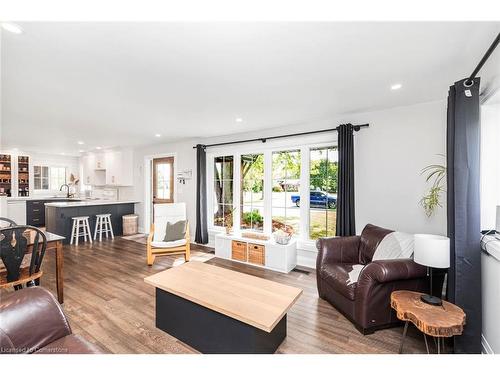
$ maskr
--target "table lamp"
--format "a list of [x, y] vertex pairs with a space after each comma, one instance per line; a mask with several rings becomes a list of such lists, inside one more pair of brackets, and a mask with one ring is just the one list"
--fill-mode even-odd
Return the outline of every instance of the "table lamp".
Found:
[[449, 268], [450, 264], [450, 239], [447, 237], [437, 235], [423, 234], [415, 234], [415, 238], [414, 261], [417, 263], [428, 267], [430, 278], [430, 293], [427, 295], [422, 295], [421, 300], [426, 303], [431, 305], [438, 306], [442, 306], [442, 300], [439, 298], [432, 295], [432, 268]]

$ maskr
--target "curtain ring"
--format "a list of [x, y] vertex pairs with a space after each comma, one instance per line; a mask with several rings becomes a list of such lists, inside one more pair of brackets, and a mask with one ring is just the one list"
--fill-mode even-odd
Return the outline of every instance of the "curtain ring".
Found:
[[[468, 88], [474, 85], [474, 80], [466, 79], [463, 83], [464, 87]], [[470, 84], [467, 83], [470, 82]]]

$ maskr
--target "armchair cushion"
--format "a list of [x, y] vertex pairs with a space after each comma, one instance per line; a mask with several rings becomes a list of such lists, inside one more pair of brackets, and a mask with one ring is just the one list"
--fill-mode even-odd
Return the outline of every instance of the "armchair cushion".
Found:
[[186, 239], [180, 239], [182, 240], [170, 241], [153, 241], [151, 242], [151, 246], [154, 248], [172, 248], [182, 246], [186, 244], [187, 243]]
[[186, 206], [184, 202], [179, 203], [157, 204], [154, 205], [154, 234], [153, 241], [158, 242], [163, 242], [166, 233], [167, 223], [175, 223], [181, 220], [186, 220]]
[[336, 291], [352, 301], [354, 301], [355, 297], [356, 288], [356, 284], [349, 284], [349, 272], [353, 270], [352, 264], [340, 263], [335, 263], [331, 264], [325, 264], [321, 267], [320, 271], [320, 276], [324, 282], [328, 284], [332, 289], [336, 290]]

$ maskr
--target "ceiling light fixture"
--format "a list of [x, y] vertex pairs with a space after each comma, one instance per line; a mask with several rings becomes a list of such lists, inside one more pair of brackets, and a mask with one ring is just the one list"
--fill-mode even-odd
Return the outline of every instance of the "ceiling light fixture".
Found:
[[243, 119], [239, 117], [238, 118], [237, 117], [235, 121], [238, 122], [243, 122]]
[[19, 26], [13, 23], [2, 23], [1, 25], [3, 29], [12, 33], [17, 34], [21, 34], [23, 33], [23, 29]]
[[80, 154], [81, 153], [85, 152], [85, 150], [79, 150]]
[[155, 134], [155, 137], [161, 137], [161, 134]]
[[80, 145], [84, 145], [84, 143], [85, 142], [81, 141], [76, 142]]
[[402, 88], [402, 84], [398, 83], [396, 84], [391, 85], [391, 90], [397, 90], [401, 88]]
[[101, 150], [103, 148], [101, 146], [97, 146], [96, 148], [97, 150]]

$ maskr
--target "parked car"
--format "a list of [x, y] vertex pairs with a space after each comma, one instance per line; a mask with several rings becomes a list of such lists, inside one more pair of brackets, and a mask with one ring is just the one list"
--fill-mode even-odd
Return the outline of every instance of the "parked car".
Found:
[[[331, 209], [336, 208], [337, 198], [336, 194], [331, 194], [319, 191], [310, 191], [310, 207], [316, 207], [325, 208], [326, 206]], [[300, 206], [300, 195], [292, 195], [291, 198], [292, 202], [298, 207]]]

